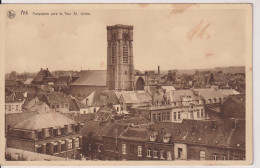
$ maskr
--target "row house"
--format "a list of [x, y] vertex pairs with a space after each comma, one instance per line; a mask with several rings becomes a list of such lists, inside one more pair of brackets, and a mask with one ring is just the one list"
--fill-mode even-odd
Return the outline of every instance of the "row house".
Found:
[[53, 112], [37, 114], [18, 123], [10, 127], [9, 128], [6, 138], [7, 138], [7, 147], [19, 149], [27, 151], [62, 157], [73, 158], [81, 153], [82, 140], [82, 136], [80, 135], [82, 124], [70, 119], [66, 117], [61, 114]]
[[25, 98], [23, 94], [18, 92], [12, 92], [11, 94], [5, 97], [5, 113], [8, 114], [15, 113], [19, 113], [23, 112], [22, 107], [25, 101]]
[[81, 103], [87, 106], [88, 108], [84, 111], [85, 115], [87, 113], [95, 113], [99, 110], [101, 106], [105, 105], [105, 101], [106, 97], [101, 94], [103, 93], [99, 91], [95, 91], [93, 92], [88, 96], [81, 100]]
[[121, 109], [122, 113], [127, 113], [131, 112], [132, 108], [137, 107], [146, 107], [150, 105], [152, 101], [152, 99], [149, 94], [144, 91], [116, 91], [115, 93], [118, 99], [121, 106]]
[[210, 87], [212, 88], [205, 88], [193, 89], [194, 93], [198, 94], [201, 98], [202, 96], [203, 101], [205, 105], [216, 104], [221, 104], [224, 100], [225, 96], [222, 91], [219, 91], [218, 88], [214, 87]]
[[50, 107], [53, 112], [66, 113], [70, 112], [69, 111], [69, 101], [67, 97], [68, 96], [60, 92], [53, 92], [49, 94], [48, 93], [47, 100]]
[[[148, 124], [141, 127], [129, 125], [128, 126], [112, 124], [103, 125], [104, 128], [101, 134], [100, 129], [103, 126], [99, 126], [99, 132], [98, 136], [99, 141], [94, 148], [91, 148], [92, 151], [88, 151], [90, 155], [96, 155], [95, 159], [104, 160], [245, 160], [245, 124], [244, 120], [232, 119], [225, 120], [185, 120], [181, 123], [162, 123]], [[86, 140], [87, 147], [82, 150], [89, 150], [91, 145]], [[86, 136], [83, 132], [83, 137]], [[96, 133], [93, 131], [92, 135]]]
[[95, 113], [103, 106], [109, 104], [113, 105], [113, 106], [116, 110], [117, 114], [122, 114], [123, 112], [121, 105], [118, 98], [117, 97], [115, 93], [115, 91], [111, 90], [105, 90], [101, 91], [95, 91], [90, 94], [90, 95], [85, 98], [81, 100], [81, 103], [89, 107], [88, 108], [84, 113]]
[[33, 79], [32, 82], [33, 85], [53, 85], [55, 80], [55, 79], [50, 72], [48, 68], [46, 69], [42, 69], [41, 67], [41, 69]]
[[140, 107], [134, 108], [136, 112], [137, 113], [142, 115], [152, 122], [182, 122], [183, 119], [199, 120], [203, 120], [208, 119], [208, 117], [205, 111], [205, 109], [204, 104], [202, 99], [197, 93], [192, 90], [173, 90], [171, 91], [170, 91], [165, 94], [167, 103], [162, 105], [153, 105], [146, 107]]

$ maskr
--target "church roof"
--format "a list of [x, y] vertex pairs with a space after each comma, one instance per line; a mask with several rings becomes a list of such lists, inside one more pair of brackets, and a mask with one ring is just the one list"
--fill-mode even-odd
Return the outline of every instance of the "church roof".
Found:
[[70, 85], [74, 86], [104, 86], [105, 88], [106, 84], [106, 70], [85, 70], [87, 71], [82, 71], [77, 74], [77, 75], [79, 78]]

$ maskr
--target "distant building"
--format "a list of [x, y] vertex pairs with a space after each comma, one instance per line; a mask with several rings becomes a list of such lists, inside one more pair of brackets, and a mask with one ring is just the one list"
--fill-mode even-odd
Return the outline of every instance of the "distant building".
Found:
[[173, 90], [166, 93], [164, 98], [162, 95], [162, 103], [156, 104], [146, 107], [139, 107], [135, 108], [135, 111], [145, 117], [152, 122], [182, 122], [184, 118], [185, 119], [198, 120], [204, 120], [208, 118], [205, 112], [204, 105], [202, 99], [197, 93], [192, 90]]
[[150, 103], [151, 105], [152, 99], [149, 95], [149, 94], [144, 91], [116, 91], [115, 93], [117, 97], [119, 100], [121, 107], [121, 111], [130, 112], [133, 107], [141, 107], [139, 106], [145, 107], [149, 106]]
[[82, 138], [80, 135], [81, 128], [81, 124], [74, 121], [62, 115], [62, 114], [50, 112], [51, 113], [47, 113], [37, 114], [18, 123], [10, 127], [8, 131], [6, 139], [7, 139], [7, 147], [12, 148], [20, 149], [33, 152], [63, 157], [73, 158], [75, 156], [79, 155], [81, 150]]
[[78, 73], [76, 77], [74, 77], [74, 81], [70, 84], [71, 94], [72, 96], [79, 97], [84, 97], [89, 96], [92, 92], [97, 91], [102, 91], [106, 89], [107, 89], [106, 82], [106, 71], [104, 70], [85, 70], [87, 71], [82, 71]]
[[47, 100], [50, 107], [52, 111], [62, 113], [68, 113], [69, 111], [69, 102], [67, 98], [67, 95], [64, 94], [60, 92], [53, 92], [47, 95]]
[[25, 98], [23, 94], [18, 92], [13, 92], [5, 98], [5, 112], [6, 114], [15, 113], [21, 113], [22, 111], [22, 107], [25, 101]]
[[55, 79], [52, 75], [48, 69], [48, 68], [45, 70], [44, 71], [41, 67], [41, 70], [37, 73], [36, 77], [33, 78], [32, 83], [35, 85], [53, 85], [55, 80]]

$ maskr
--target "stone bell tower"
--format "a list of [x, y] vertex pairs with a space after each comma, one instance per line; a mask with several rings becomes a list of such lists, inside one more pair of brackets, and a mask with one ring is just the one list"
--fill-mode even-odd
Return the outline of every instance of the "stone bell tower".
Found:
[[112, 90], [114, 89], [117, 90], [133, 90], [134, 80], [134, 75], [133, 52], [133, 26], [123, 25], [120, 24], [112, 26], [107, 26], [107, 43], [108, 41], [107, 50], [107, 87]]

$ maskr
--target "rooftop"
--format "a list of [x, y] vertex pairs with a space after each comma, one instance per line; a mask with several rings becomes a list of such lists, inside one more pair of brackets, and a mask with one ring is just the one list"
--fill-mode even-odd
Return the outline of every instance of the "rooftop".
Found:
[[66, 125], [75, 124], [76, 122], [63, 115], [59, 113], [54, 112], [50, 112], [48, 113], [43, 113], [35, 115], [25, 120], [24, 120], [13, 126], [13, 128], [19, 129], [32, 130], [36, 130], [40, 129], [54, 127], [52, 128], [59, 127], [63, 127]]

